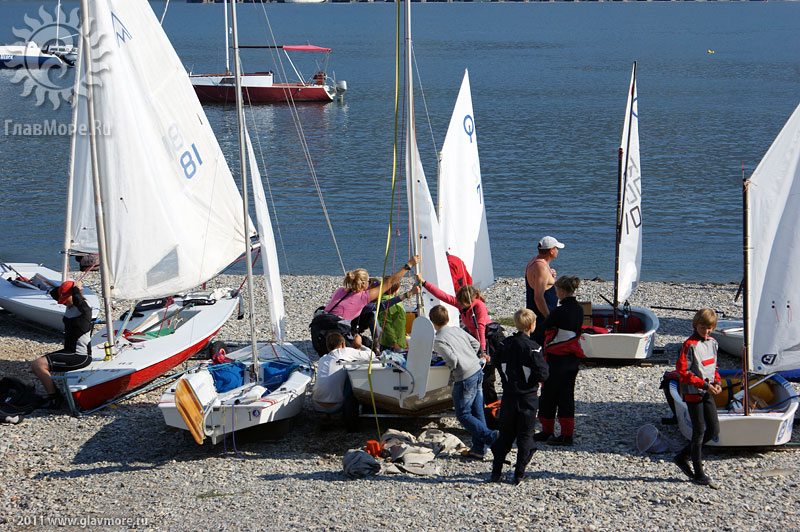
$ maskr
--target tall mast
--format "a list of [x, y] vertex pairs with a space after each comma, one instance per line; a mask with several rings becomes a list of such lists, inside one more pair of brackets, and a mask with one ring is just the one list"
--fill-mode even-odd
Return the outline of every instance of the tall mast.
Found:
[[228, 34], [229, 32], [228, 25], [228, 21], [227, 0], [223, 0], [224, 23], [225, 43], [225, 50], [226, 68], [225, 73], [228, 74], [230, 73], [230, 66]]
[[239, 58], [238, 33], [236, 10], [236, 2], [232, 1], [230, 5], [233, 36], [234, 62], [239, 148], [243, 210], [245, 233], [245, 257], [247, 272], [248, 300], [248, 307], [250, 315], [250, 332], [253, 362], [253, 371], [259, 376], [258, 351], [256, 342], [254, 292], [251, 256], [252, 250], [249, 234], [250, 229], [248, 196], [245, 127], [242, 98], [241, 75], [241, 66]]
[[[70, 154], [65, 221], [65, 230], [62, 250], [63, 254], [62, 261], [62, 282], [67, 280], [69, 268], [69, 251], [71, 248], [72, 237], [71, 230], [72, 219], [74, 171], [75, 167], [76, 134], [73, 134], [70, 143]], [[72, 122], [77, 131], [79, 100], [80, 81], [81, 77], [80, 75], [83, 62], [81, 53], [79, 52], [76, 64], [75, 73], [75, 79], [73, 89], [73, 99]]]
[[[89, 39], [89, 33], [91, 22], [89, 17], [88, 0], [81, 0], [81, 28], [82, 40], [81, 44], [84, 57], [83, 66], [85, 75], [91, 161], [97, 235], [97, 240], [100, 265], [101, 281], [106, 324], [106, 337], [105, 348], [106, 360], [110, 359], [116, 351], [116, 340], [113, 329], [113, 315], [111, 309], [111, 298], [107, 250], [105, 219], [105, 211], [103, 207], [103, 197], [101, 191], [98, 162], [98, 150], [95, 125], [95, 118], [92, 64], [92, 51]], [[77, 72], [76, 77], [81, 73]]]
[[[418, 189], [415, 163], [416, 149], [414, 114], [413, 83], [411, 45], [411, 0], [404, 0], [405, 38], [406, 124], [405, 159], [405, 172], [408, 194], [408, 211], [411, 236], [411, 256], [419, 254], [419, 235], [418, 222], [416, 214], [416, 194]], [[423, 299], [419, 294], [417, 300], [418, 306], [422, 307]], [[414, 272], [419, 273], [422, 265], [416, 264]], [[421, 309], [424, 315], [424, 308]]]
[[624, 201], [625, 194], [627, 187], [628, 166], [634, 102], [634, 94], [636, 83], [636, 70], [637, 62], [634, 61], [631, 81], [628, 97], [630, 101], [630, 106], [626, 120], [628, 126], [626, 144], [623, 150], [622, 146], [618, 151], [618, 182], [617, 205], [616, 241], [615, 254], [614, 289], [613, 305], [614, 321], [614, 332], [618, 331], [617, 315], [619, 303], [619, 258], [622, 234], [623, 214], [625, 206]]
[[751, 336], [750, 293], [750, 264], [751, 260], [750, 245], [749, 216], [749, 203], [748, 190], [749, 180], [744, 178], [744, 165], [742, 165], [743, 179], [743, 263], [744, 276], [743, 289], [744, 294], [743, 301], [743, 319], [744, 323], [743, 334], [743, 350], [742, 357], [743, 367], [742, 384], [744, 416], [749, 415], [749, 388], [748, 378], [749, 354], [751, 351], [751, 344], [752, 340]]

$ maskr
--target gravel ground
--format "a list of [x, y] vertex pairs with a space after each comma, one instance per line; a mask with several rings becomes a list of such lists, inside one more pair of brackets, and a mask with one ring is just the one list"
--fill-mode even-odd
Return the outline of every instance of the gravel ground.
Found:
[[[393, 530], [658, 530], [663, 529], [800, 530], [800, 474], [795, 446], [776, 450], [708, 450], [705, 470], [721, 485], [718, 491], [688, 483], [666, 455], [641, 454], [635, 447], [636, 430], [645, 423], [655, 423], [668, 438], [682, 439], [675, 426], [660, 427], [658, 421], [669, 412], [658, 384], [667, 364], [638, 366], [586, 365], [579, 374], [576, 389], [576, 445], [571, 448], [540, 448], [528, 468], [532, 478], [515, 488], [508, 471], [503, 484], [486, 484], [491, 462], [465, 461], [459, 458], [440, 458], [441, 474], [433, 478], [397, 476], [349, 480], [341, 474], [341, 459], [347, 449], [361, 446], [378, 435], [374, 421], [365, 420], [359, 433], [345, 433], [338, 423], [323, 425], [309, 407], [290, 422], [236, 435], [236, 439], [209, 449], [184, 440], [183, 432], [166, 428], [156, 405], [162, 389], [155, 390], [93, 415], [73, 418], [65, 414], [33, 413], [21, 425], [0, 425], [0, 527], [12, 530]], [[742, 312], [732, 301], [736, 285], [652, 283], [642, 283], [631, 301], [632, 305], [696, 308], [708, 306], [738, 317]], [[17, 323], [4, 313], [0, 315], [0, 374], [32, 378], [27, 369], [31, 360], [60, 346], [59, 337]], [[313, 309], [326, 302], [340, 277], [283, 276], [290, 341], [312, 353], [307, 328]], [[682, 340], [691, 332], [691, 312], [656, 310], [662, 324], [656, 338], [656, 356], [674, 364]], [[523, 279], [501, 279], [484, 294], [494, 319], [508, 318], [524, 304]], [[380, 420], [380, 429], [394, 428], [418, 434], [426, 427], [438, 427], [470, 440], [452, 417], [437, 419]], [[579, 299], [599, 302], [612, 291], [609, 282], [585, 280], [578, 293]], [[217, 336], [230, 343], [243, 343], [247, 335], [247, 321], [230, 321]], [[257, 287], [257, 309], [265, 316], [265, 297]], [[722, 354], [720, 365], [735, 368], [739, 361]], [[216, 283], [234, 286], [241, 280], [224, 276]], [[264, 339], [268, 333], [263, 318], [257, 335]], [[797, 423], [792, 442], [800, 442]]]

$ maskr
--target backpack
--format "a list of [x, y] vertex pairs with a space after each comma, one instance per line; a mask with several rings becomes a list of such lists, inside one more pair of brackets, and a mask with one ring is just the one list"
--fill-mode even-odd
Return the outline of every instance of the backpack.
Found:
[[16, 377], [3, 377], [0, 381], [0, 406], [3, 412], [10, 414], [17, 413], [28, 414], [34, 411], [38, 407], [42, 400], [40, 396], [36, 394], [34, 385], [28, 383]]
[[333, 332], [338, 332], [344, 336], [347, 345], [351, 345], [353, 340], [353, 335], [350, 325], [346, 323], [342, 323], [342, 318], [336, 315], [324, 311], [322, 306], [315, 314], [310, 325], [310, 329], [312, 344], [316, 352], [321, 356], [328, 353], [326, 341], [328, 335]]

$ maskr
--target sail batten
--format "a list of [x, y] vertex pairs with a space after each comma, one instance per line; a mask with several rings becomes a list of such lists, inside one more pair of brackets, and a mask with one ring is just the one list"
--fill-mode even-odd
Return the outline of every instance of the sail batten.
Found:
[[[220, 272], [241, 254], [246, 233], [241, 212], [241, 197], [207, 120], [197, 120], [204, 115], [185, 70], [147, 2], [126, 0], [89, 1], [94, 31], [99, 36], [91, 51], [97, 62], [109, 67], [99, 75], [93, 91], [97, 124], [98, 163], [107, 228], [108, 265], [113, 297], [128, 299], [159, 297], [187, 291], [203, 283]], [[91, 163], [88, 154], [88, 134], [77, 138], [74, 194], [76, 198], [73, 217], [73, 249], [96, 253], [97, 243], [91, 237], [91, 221], [86, 203], [86, 177], [91, 178]], [[79, 101], [78, 124], [89, 124]]]

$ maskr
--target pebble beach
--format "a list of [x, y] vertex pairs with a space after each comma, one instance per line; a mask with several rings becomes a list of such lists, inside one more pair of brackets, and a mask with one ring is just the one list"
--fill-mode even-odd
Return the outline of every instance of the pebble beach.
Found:
[[[302, 414], [290, 420], [239, 434], [216, 447], [198, 446], [181, 431], [167, 428], [157, 407], [163, 386], [90, 415], [73, 418], [66, 413], [34, 412], [18, 425], [0, 424], [0, 527], [9, 530], [326, 530], [330, 531], [481, 530], [702, 530], [800, 530], [800, 429], [796, 422], [791, 444], [777, 449], [707, 450], [704, 454], [706, 471], [720, 486], [716, 490], [690, 483], [671, 461], [672, 454], [641, 453], [636, 446], [637, 429], [652, 422], [669, 439], [684, 441], [676, 426], [661, 426], [659, 420], [671, 415], [658, 384], [664, 372], [674, 366], [682, 341], [691, 333], [692, 312], [655, 309], [660, 321], [653, 361], [640, 365], [583, 364], [576, 383], [576, 444], [572, 447], [539, 447], [528, 468], [529, 479], [516, 487], [511, 482], [511, 466], [500, 484], [487, 483], [492, 462], [439, 456], [439, 476], [381, 475], [353, 481], [342, 473], [343, 454], [380, 436], [374, 420], [362, 420], [360, 431], [347, 433], [338, 421], [324, 423], [311, 409], [309, 395]], [[741, 307], [733, 302], [736, 284], [686, 284], [642, 282], [629, 302], [642, 307], [714, 308], [732, 317], [741, 317]], [[316, 359], [307, 331], [312, 314], [341, 282], [340, 276], [283, 276], [289, 340]], [[22, 324], [0, 312], [0, 373], [35, 381], [28, 368], [32, 359], [61, 347], [60, 336]], [[522, 278], [501, 278], [483, 294], [493, 319], [505, 323], [525, 304]], [[452, 416], [438, 418], [380, 419], [380, 432], [393, 428], [417, 435], [427, 428], [440, 428], [469, 443], [469, 436]], [[231, 319], [216, 337], [231, 345], [242, 345], [250, 335], [248, 321]], [[585, 279], [576, 294], [580, 301], [602, 302], [600, 295], [611, 297], [611, 282]], [[262, 284], [256, 284], [257, 337], [268, 339], [266, 298]], [[222, 275], [209, 286], [238, 286], [242, 277]], [[740, 367], [740, 360], [721, 353], [719, 367]], [[84, 283], [97, 288], [98, 276], [90, 273]]]

